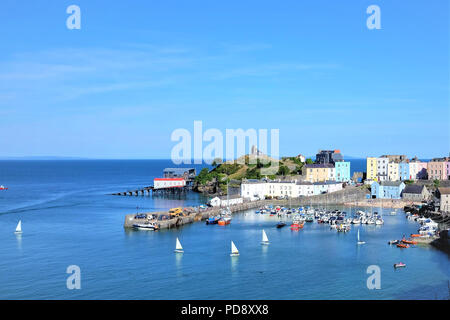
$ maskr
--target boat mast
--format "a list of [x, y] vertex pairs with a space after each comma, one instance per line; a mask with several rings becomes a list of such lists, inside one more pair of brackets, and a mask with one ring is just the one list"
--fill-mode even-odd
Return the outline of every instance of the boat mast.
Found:
[[228, 178], [227, 180], [227, 208], [229, 208], [229, 191], [228, 182]]

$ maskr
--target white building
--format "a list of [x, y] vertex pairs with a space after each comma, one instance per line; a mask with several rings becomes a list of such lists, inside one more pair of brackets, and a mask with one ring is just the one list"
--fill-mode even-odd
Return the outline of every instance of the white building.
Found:
[[328, 181], [324, 183], [328, 186], [327, 191], [329, 193], [331, 193], [342, 190], [343, 188], [343, 184], [341, 182], [333, 181]]
[[399, 163], [395, 162], [390, 162], [388, 165], [388, 180], [391, 181], [399, 181]]
[[309, 182], [298, 182], [296, 183], [297, 189], [297, 195], [298, 197], [303, 196], [310, 196], [314, 195], [314, 187], [313, 183]]
[[338, 191], [342, 189], [342, 182], [333, 181], [319, 182], [314, 183], [303, 181], [291, 180], [293, 181], [282, 181], [278, 180], [272, 181], [244, 180], [241, 185], [241, 197], [253, 200], [263, 199], [267, 197], [291, 197], [310, 196], [325, 193], [329, 193]]
[[253, 179], [249, 180], [247, 180], [241, 184], [241, 195], [242, 197], [250, 199], [252, 201], [260, 199], [264, 199], [268, 194], [268, 189], [267, 182]]
[[243, 203], [243, 199], [241, 196], [237, 195], [232, 195], [234, 196], [229, 196], [228, 200], [227, 197], [215, 197], [210, 200], [210, 202], [211, 206], [216, 207], [228, 207], [234, 205]]
[[293, 181], [271, 181], [268, 183], [269, 191], [268, 196], [277, 197], [283, 196], [284, 198], [285, 196], [292, 197], [296, 197], [296, 180], [291, 180]]
[[376, 158], [377, 166], [377, 173], [378, 181], [387, 181], [388, 179], [388, 170], [389, 158], [385, 157], [379, 157], [381, 158]]
[[211, 206], [215, 207], [219, 207], [221, 202], [220, 198], [219, 197], [215, 197], [211, 199], [209, 203], [210, 203]]

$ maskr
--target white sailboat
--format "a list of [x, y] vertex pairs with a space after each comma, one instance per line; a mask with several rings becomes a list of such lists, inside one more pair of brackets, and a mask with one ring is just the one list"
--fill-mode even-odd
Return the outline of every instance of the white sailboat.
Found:
[[231, 252], [230, 256], [239, 256], [239, 252], [233, 241], [231, 241]]
[[264, 229], [263, 231], [262, 229], [262, 239], [261, 244], [265, 245], [269, 244], [269, 241], [267, 236]]
[[182, 246], [177, 236], [176, 241], [176, 250], [175, 248], [174, 252], [179, 253], [183, 253], [184, 251]]
[[19, 220], [19, 221], [16, 228], [15, 233], [17, 234], [22, 233], [21, 220]]
[[365, 244], [365, 242], [364, 241], [360, 241], [360, 231], [358, 228], [357, 239], [357, 243], [358, 245]]

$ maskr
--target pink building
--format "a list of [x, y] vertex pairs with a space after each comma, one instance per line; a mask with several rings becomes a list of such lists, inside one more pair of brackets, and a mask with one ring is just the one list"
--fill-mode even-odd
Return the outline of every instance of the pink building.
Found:
[[427, 162], [420, 161], [416, 156], [415, 158], [411, 159], [410, 163], [409, 164], [409, 180], [427, 179]]
[[448, 158], [437, 158], [433, 159], [429, 162], [428, 163], [427, 167], [428, 179], [431, 180], [449, 180], [450, 176], [450, 158], [446, 157]]

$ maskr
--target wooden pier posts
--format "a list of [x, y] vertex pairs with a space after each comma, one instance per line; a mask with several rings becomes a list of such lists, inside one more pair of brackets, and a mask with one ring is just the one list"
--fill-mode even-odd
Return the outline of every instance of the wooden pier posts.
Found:
[[187, 186], [183, 187], [167, 188], [161, 188], [155, 189], [155, 188], [151, 186], [152, 187], [146, 187], [139, 189], [126, 191], [124, 192], [113, 193], [112, 195], [125, 196], [138, 196], [140, 195], [145, 196], [147, 191], [148, 196], [152, 195], [156, 196], [173, 195], [179, 195], [187, 193], [188, 189], [188, 187]]

